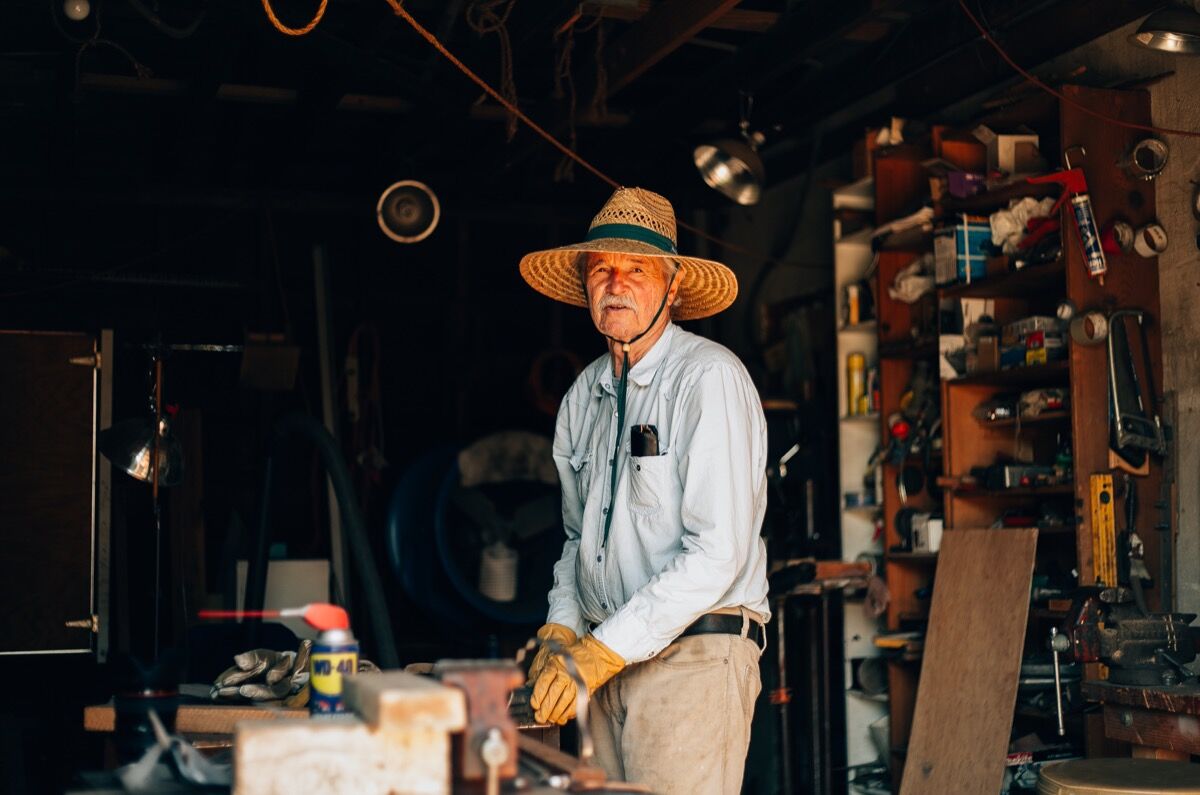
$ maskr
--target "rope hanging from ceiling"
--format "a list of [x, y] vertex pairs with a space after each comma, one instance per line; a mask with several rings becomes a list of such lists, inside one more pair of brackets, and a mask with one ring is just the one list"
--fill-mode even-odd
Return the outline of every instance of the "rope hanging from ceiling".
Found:
[[283, 24], [276, 15], [269, 0], [262, 0], [263, 7], [271, 23], [280, 32], [290, 36], [297, 37], [305, 35], [312, 31], [319, 24], [326, 11], [329, 0], [322, 0], [312, 20], [301, 28], [291, 28]]
[[[501, 61], [500, 92], [508, 102], [506, 106], [506, 140], [511, 142], [518, 130], [518, 117], [511, 111], [511, 106], [517, 106], [518, 98], [515, 80], [511, 40], [507, 28], [507, 22], [516, 4], [516, 0], [474, 0], [466, 9], [465, 17], [468, 25], [480, 36], [490, 33], [495, 33], [499, 42]], [[482, 95], [476, 104], [484, 100]]]

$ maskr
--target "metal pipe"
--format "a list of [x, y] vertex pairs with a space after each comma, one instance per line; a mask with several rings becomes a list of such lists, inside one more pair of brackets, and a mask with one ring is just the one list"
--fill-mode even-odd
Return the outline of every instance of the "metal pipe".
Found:
[[[379, 664], [385, 669], [399, 668], [400, 664], [383, 587], [370, 545], [361, 508], [357, 501], [350, 473], [338, 444], [319, 421], [303, 413], [292, 413], [277, 422], [273, 432], [266, 464], [259, 526], [248, 568], [245, 609], [254, 611], [263, 607], [268, 562], [267, 551], [269, 545], [272, 490], [275, 458], [284, 454], [286, 442], [293, 436], [301, 436], [313, 443], [322, 460], [343, 518], [351, 560], [356, 568], [366, 600], [366, 609], [378, 649]], [[258, 624], [251, 623], [251, 643], [255, 642]]]

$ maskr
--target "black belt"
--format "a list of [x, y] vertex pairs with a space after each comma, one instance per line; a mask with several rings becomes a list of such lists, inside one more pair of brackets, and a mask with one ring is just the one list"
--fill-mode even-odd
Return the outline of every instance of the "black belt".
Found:
[[[702, 616], [681, 632], [679, 637], [706, 634], [728, 634], [741, 635], [743, 620], [743, 616], [724, 614], [711, 613]], [[763, 626], [758, 622], [751, 619], [746, 619], [749, 623], [747, 637], [757, 645], [761, 645]]]

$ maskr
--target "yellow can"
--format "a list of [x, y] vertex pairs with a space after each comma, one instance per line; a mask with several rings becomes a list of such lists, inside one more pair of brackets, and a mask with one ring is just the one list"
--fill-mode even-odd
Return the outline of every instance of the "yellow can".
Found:
[[862, 353], [850, 353], [847, 358], [847, 382], [848, 386], [847, 403], [847, 415], [854, 415], [865, 414], [869, 403], [866, 393], [866, 359]]

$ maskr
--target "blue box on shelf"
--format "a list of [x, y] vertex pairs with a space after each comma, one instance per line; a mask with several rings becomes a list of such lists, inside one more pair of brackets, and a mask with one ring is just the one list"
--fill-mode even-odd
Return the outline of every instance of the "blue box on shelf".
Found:
[[954, 229], [958, 282], [963, 283], [970, 283], [985, 276], [991, 238], [990, 223], [986, 217], [974, 216], [963, 214]]

